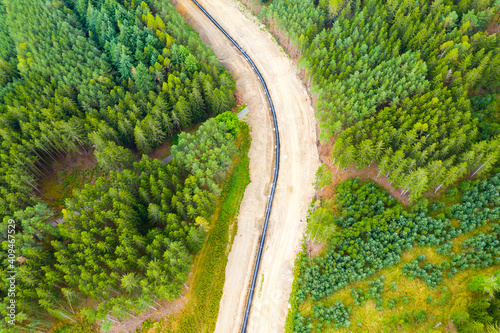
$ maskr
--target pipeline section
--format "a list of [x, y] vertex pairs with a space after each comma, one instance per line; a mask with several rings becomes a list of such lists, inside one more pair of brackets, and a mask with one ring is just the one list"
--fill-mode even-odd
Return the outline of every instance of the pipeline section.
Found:
[[273, 118], [276, 146], [274, 176], [271, 192], [267, 206], [265, 220], [258, 250], [257, 259], [254, 270], [250, 292], [248, 299], [245, 315], [241, 331], [241, 333], [245, 333], [247, 325], [257, 278], [261, 260], [268, 225], [279, 172], [280, 148], [280, 143], [277, 119], [273, 103], [265, 81], [253, 61], [239, 45], [211, 16], [196, 0], [192, 0], [198, 7], [212, 22], [236, 47], [250, 63], [253, 69], [259, 78], [267, 97], [270, 106], [270, 110]]

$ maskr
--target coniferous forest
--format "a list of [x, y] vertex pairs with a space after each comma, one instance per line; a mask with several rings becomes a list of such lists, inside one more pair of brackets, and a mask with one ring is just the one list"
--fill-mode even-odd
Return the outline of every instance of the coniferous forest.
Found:
[[490, 171], [500, 156], [500, 128], [493, 100], [500, 84], [500, 36], [486, 32], [489, 22], [498, 21], [498, 1], [381, 1], [275, 0], [261, 9], [260, 15], [266, 22], [284, 32], [299, 50], [301, 55], [300, 65], [312, 83], [312, 92], [317, 98], [317, 112], [321, 129], [321, 138], [326, 141], [334, 136], [333, 159], [341, 169], [353, 165], [360, 170], [377, 162], [379, 171], [389, 177], [393, 187], [400, 188], [414, 200], [420, 198], [423, 193], [449, 186], [463, 176], [471, 174], [481, 175]]
[[32, 194], [36, 189], [36, 176], [43, 172], [43, 162], [86, 146], [93, 146], [98, 151], [115, 148], [113, 144], [147, 153], [175, 132], [227, 110], [234, 105], [234, 80], [218, 63], [214, 55], [182, 20], [170, 3], [151, 3], [155, 15], [146, 3], [107, 1], [79, 1], [55, 2], [48, 6], [44, 3], [35, 1], [6, 1], [2, 5], [1, 14], [2, 30], [6, 37], [2, 39], [2, 80], [7, 83], [2, 86], [2, 157], [2, 213], [7, 214], [34, 203]]
[[[233, 158], [239, 151], [241, 129], [247, 130], [230, 111], [235, 105], [235, 81], [168, 1], [70, 0], [47, 2], [38, 0], [2, 1], [0, 5], [0, 212], [2, 235], [2, 280], [0, 287], [2, 318], [8, 314], [9, 294], [8, 270], [16, 269], [16, 328], [3, 321], [0, 329], [21, 329], [27, 332], [47, 331], [57, 320], [71, 323], [83, 317], [101, 321], [104, 329], [109, 329], [112, 323], [157, 306], [159, 300], [177, 298], [191, 268], [193, 255], [200, 251], [205, 241], [222, 183], [233, 164]], [[49, 174], [51, 162], [84, 151], [93, 151], [103, 176], [75, 191], [65, 202], [63, 212], [55, 211], [46, 205], [38, 183]], [[172, 147], [173, 161], [167, 164], [146, 155], [176, 135], [175, 143]], [[15, 224], [15, 252], [8, 256], [13, 246], [7, 232]], [[179, 133], [201, 123], [195, 134]], [[56, 218], [62, 215], [64, 221], [55, 227]]]

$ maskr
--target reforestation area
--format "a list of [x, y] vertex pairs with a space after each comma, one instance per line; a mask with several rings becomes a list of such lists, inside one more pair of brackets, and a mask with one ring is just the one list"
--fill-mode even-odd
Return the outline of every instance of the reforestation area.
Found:
[[[227, 247], [230, 222], [248, 182], [248, 164], [249, 128], [230, 111], [235, 105], [235, 81], [168, 1], [72, 0], [45, 2], [37, 0], [1, 1], [0, 6], [0, 205], [2, 260], [0, 291], [2, 319], [9, 313], [7, 305], [16, 302], [15, 326], [3, 319], [0, 325], [2, 332], [46, 332], [55, 327], [64, 331], [87, 332], [119, 328], [121, 320], [134, 317], [145, 311], [162, 307], [164, 301], [178, 298], [195, 260], [205, 270], [208, 261], [220, 260], [218, 282], [222, 281], [227, 254], [219, 250]], [[94, 155], [94, 165], [54, 176], [51, 164], [55, 161], [82, 155]], [[146, 155], [175, 136], [172, 162], [167, 164]], [[55, 200], [39, 185], [51, 178], [62, 179], [65, 189]], [[15, 295], [8, 291], [12, 284], [9, 271], [17, 271], [15, 281]], [[9, 235], [9, 229], [15, 229], [15, 238]]]
[[[296, 260], [295, 279], [291, 300], [292, 308], [287, 319], [287, 332], [328, 332], [332, 330], [365, 332], [380, 331], [449, 332], [456, 328], [460, 332], [483, 332], [487, 328], [492, 330], [500, 324], [500, 238], [500, 173], [487, 178], [462, 182], [459, 188], [450, 189], [442, 198], [421, 199], [412, 206], [404, 206], [371, 181], [353, 178], [338, 184], [334, 200], [322, 200], [321, 207], [310, 212], [307, 233], [308, 239], [314, 239], [318, 233], [327, 235], [324, 247], [317, 257], [311, 256], [304, 242], [304, 250]], [[333, 234], [328, 231], [336, 228]]]

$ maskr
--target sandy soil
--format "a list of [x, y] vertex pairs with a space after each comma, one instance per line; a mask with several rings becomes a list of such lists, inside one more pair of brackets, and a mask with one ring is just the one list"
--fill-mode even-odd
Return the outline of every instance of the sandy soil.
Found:
[[[314, 113], [304, 85], [296, 76], [296, 67], [267, 32], [239, 10], [239, 4], [233, 0], [200, 0], [199, 2], [240, 45], [249, 55], [261, 72], [269, 88], [277, 113], [282, 149], [280, 172], [267, 238], [247, 332], [283, 332], [288, 307], [287, 303], [293, 279], [293, 263], [300, 246], [300, 242], [305, 226], [305, 213], [314, 193], [311, 183], [319, 163], [316, 141]], [[215, 332], [238, 332], [241, 326], [257, 248], [272, 178], [274, 140], [268, 107], [260, 84], [246, 61], [230, 43], [190, 0], [172, 1], [191, 26], [200, 33], [201, 39], [213, 49], [221, 62], [233, 75], [242, 98], [251, 111], [247, 119], [252, 128], [252, 143], [249, 154], [251, 183], [247, 188], [241, 205], [238, 220], [238, 229], [226, 268], [226, 279]]]

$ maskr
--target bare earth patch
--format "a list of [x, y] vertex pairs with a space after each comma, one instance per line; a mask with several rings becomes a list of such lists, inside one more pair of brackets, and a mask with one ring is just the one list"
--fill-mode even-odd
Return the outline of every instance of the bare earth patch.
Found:
[[496, 33], [500, 31], [500, 12], [499, 12], [488, 26], [487, 29], [488, 36]]
[[38, 188], [40, 192], [37, 193], [44, 203], [45, 203], [55, 211], [60, 212], [63, 207], [65, 198], [72, 196], [73, 189], [78, 189], [83, 188], [86, 183], [93, 183], [101, 173], [97, 166], [97, 162], [92, 149], [86, 151], [82, 151], [66, 155], [52, 161], [47, 165], [42, 165], [45, 172], [45, 177], [39, 180]]
[[326, 242], [322, 242], [318, 243], [311, 241], [313, 240], [308, 240], [307, 249], [307, 253], [312, 257], [316, 257], [320, 255], [322, 251], [326, 244]]
[[170, 139], [167, 140], [152, 151], [148, 156], [153, 159], [161, 159], [169, 155], [170, 155], [171, 146], [170, 141]]

